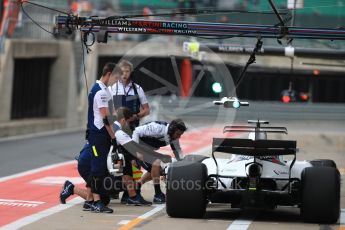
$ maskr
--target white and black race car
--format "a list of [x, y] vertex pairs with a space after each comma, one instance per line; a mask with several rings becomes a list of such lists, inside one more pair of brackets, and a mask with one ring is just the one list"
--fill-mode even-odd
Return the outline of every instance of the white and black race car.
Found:
[[[269, 127], [267, 121], [250, 121], [248, 126], [226, 126], [223, 132], [249, 132], [249, 139], [229, 138], [214, 138], [212, 146], [212, 157], [197, 155], [189, 155], [181, 161], [172, 163], [167, 170], [167, 199], [166, 206], [167, 214], [172, 217], [191, 218], [199, 218], [204, 217], [208, 203], [229, 203], [233, 207], [246, 209], [251, 208], [273, 209], [279, 206], [291, 206], [300, 208], [301, 216], [304, 222], [334, 223], [338, 220], [340, 211], [340, 174], [334, 161], [324, 159], [308, 161], [296, 161], [296, 141], [286, 140], [270, 140], [266, 138], [267, 133], [287, 133], [287, 129], [283, 127]], [[228, 158], [217, 158], [216, 155], [220, 152], [230, 154]], [[291, 160], [283, 160], [283, 155], [292, 155]]]

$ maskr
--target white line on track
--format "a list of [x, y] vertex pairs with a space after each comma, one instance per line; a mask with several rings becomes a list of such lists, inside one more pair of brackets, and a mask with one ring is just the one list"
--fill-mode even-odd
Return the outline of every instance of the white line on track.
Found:
[[21, 200], [5, 199], [0, 199], [0, 202], [17, 202], [24, 203], [39, 204], [43, 204], [46, 202], [34, 201]]
[[0, 228], [0, 230], [8, 230], [17, 229], [37, 221], [43, 218], [54, 214], [69, 208], [84, 201], [84, 199], [83, 199], [79, 197], [73, 199], [67, 204], [61, 204], [32, 215], [23, 218], [4, 226]]
[[5, 137], [0, 138], [0, 143], [10, 141], [14, 141], [32, 138], [43, 137], [49, 136], [62, 134], [65, 133], [70, 133], [77, 132], [85, 130], [84, 128], [77, 127], [75, 128], [70, 128], [62, 129], [47, 131], [42, 132], [25, 134], [21, 135], [17, 135], [13, 136]]
[[122, 220], [117, 224], [120, 225], [125, 225], [129, 223], [131, 221], [129, 220]]
[[8, 176], [2, 177], [0, 178], [0, 182], [3, 182], [8, 180], [13, 179], [20, 177], [29, 175], [35, 173], [50, 169], [57, 167], [67, 165], [77, 161], [73, 160], [71, 161], [70, 161], [54, 164], [38, 168], [15, 174]]
[[237, 219], [231, 223], [227, 229], [228, 230], [246, 230], [248, 229], [250, 225], [253, 221], [255, 219], [256, 213], [254, 213], [250, 215], [249, 214], [241, 216], [239, 219]]
[[146, 219], [151, 216], [160, 211], [164, 208], [165, 208], [165, 204], [160, 204], [162, 205], [157, 205], [155, 208], [150, 211], [147, 212], [142, 215], [141, 214], [138, 218]]

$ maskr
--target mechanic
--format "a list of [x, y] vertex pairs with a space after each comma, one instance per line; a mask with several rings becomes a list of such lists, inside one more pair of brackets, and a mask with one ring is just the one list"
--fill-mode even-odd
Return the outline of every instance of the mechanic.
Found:
[[100, 80], [97, 80], [90, 92], [88, 98], [88, 124], [87, 122], [88, 135], [87, 139], [92, 148], [90, 176], [88, 182], [91, 188], [94, 202], [92, 208], [93, 206], [95, 212], [113, 213], [113, 210], [105, 206], [100, 199], [100, 195], [104, 179], [108, 175], [107, 164], [107, 157], [111, 144], [116, 144], [115, 137], [112, 126], [108, 118], [110, 115], [108, 105], [109, 100], [111, 100], [111, 95], [107, 87], [109, 83], [110, 78], [115, 77], [112, 73], [115, 67], [115, 63], [106, 63], [103, 68]]
[[[78, 171], [80, 175], [86, 183], [86, 188], [81, 188], [76, 186], [71, 182], [67, 180], [65, 181], [60, 194], [60, 203], [64, 204], [66, 203], [66, 199], [72, 195], [77, 195], [85, 199], [83, 206], [83, 211], [93, 211], [92, 204], [93, 206], [93, 197], [88, 179], [90, 175], [91, 165], [92, 148], [88, 142], [86, 142], [79, 154], [78, 163]], [[108, 185], [105, 189], [104, 187], [100, 196], [101, 200], [105, 205], [109, 204], [110, 200], [109, 194], [113, 194], [115, 191], [107, 191]], [[112, 184], [119, 183], [118, 178], [109, 175], [112, 182]], [[113, 185], [111, 188], [115, 188]]]
[[136, 193], [135, 188], [135, 184], [133, 178], [132, 164], [132, 160], [136, 160], [137, 152], [135, 151], [128, 151], [127, 146], [134, 143], [130, 136], [122, 130], [128, 126], [133, 119], [133, 114], [129, 108], [125, 107], [121, 107], [116, 110], [117, 117], [117, 121], [115, 121], [114, 126], [115, 135], [118, 146], [117, 147], [118, 151], [124, 155], [125, 159], [125, 165], [123, 169], [123, 174], [122, 179], [127, 189], [128, 198], [126, 200], [126, 205], [134, 205], [138, 206], [145, 205], [152, 205], [152, 203], [145, 200], [141, 195]]
[[[135, 142], [146, 145], [156, 150], [164, 146], [170, 145], [171, 148], [177, 160], [181, 160], [183, 158], [183, 154], [180, 146], [179, 139], [187, 129], [185, 123], [180, 119], [175, 119], [169, 123], [162, 121], [156, 121], [145, 124], [136, 128], [133, 133], [132, 138]], [[153, 162], [148, 162], [140, 161], [137, 163], [147, 171], [142, 177], [138, 183], [138, 187], [140, 192], [140, 186], [146, 182], [152, 179], [154, 187], [155, 193], [153, 200], [154, 203], [165, 203], [165, 196], [160, 187], [160, 178], [162, 170], [161, 167], [160, 160], [156, 160]]]
[[[111, 91], [111, 87], [114, 83], [118, 81], [122, 74], [121, 67], [120, 69], [119, 65], [115, 65], [115, 66], [112, 73], [111, 77], [109, 79], [108, 84], [108, 88], [109, 92]], [[115, 115], [115, 110], [113, 105], [113, 101], [111, 100], [109, 100], [108, 103], [109, 112], [111, 115]], [[107, 118], [111, 121], [108, 123], [113, 123], [114, 120], [112, 116], [111, 116]], [[79, 156], [82, 151], [76, 155], [75, 158], [78, 161]], [[89, 133], [85, 134], [88, 135], [88, 134]], [[87, 140], [87, 135], [86, 138]]]
[[121, 77], [116, 83], [111, 86], [111, 92], [115, 109], [122, 107], [126, 107], [130, 109], [134, 115], [134, 118], [131, 122], [130, 127], [132, 131], [139, 125], [139, 120], [148, 115], [149, 115], [150, 111], [149, 105], [145, 94], [141, 86], [133, 82], [131, 75], [133, 71], [133, 67], [132, 63], [127, 60], [121, 60], [118, 64], [121, 69], [122, 73]]

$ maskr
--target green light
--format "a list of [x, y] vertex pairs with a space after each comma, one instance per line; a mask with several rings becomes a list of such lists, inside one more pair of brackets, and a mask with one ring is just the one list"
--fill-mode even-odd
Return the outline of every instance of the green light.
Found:
[[220, 83], [216, 82], [215, 81], [212, 85], [212, 89], [214, 93], [221, 93], [222, 91], [222, 85]]

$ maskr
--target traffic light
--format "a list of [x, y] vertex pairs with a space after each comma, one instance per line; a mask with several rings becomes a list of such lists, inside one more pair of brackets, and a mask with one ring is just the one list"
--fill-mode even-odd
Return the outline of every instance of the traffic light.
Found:
[[309, 94], [304, 92], [300, 92], [299, 95], [300, 100], [304, 102], [310, 101], [309, 100]]
[[213, 92], [218, 94], [222, 92], [223, 90], [223, 89], [222, 85], [218, 82], [214, 82], [212, 85], [212, 90]]
[[283, 90], [281, 94], [281, 101], [284, 103], [289, 103], [298, 101], [301, 102], [305, 102], [309, 101], [309, 94], [305, 92], [296, 93], [298, 92], [295, 90]]
[[281, 101], [284, 103], [288, 103], [295, 102], [297, 100], [296, 95], [297, 94], [295, 90], [287, 89], [288, 90], [283, 90], [281, 94]]

